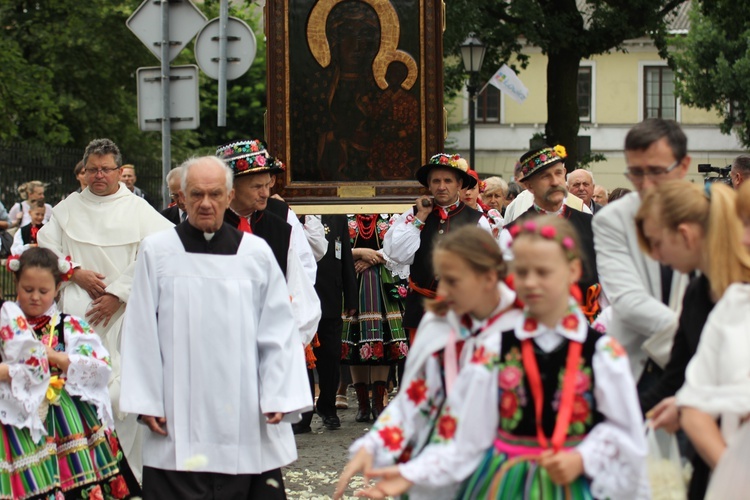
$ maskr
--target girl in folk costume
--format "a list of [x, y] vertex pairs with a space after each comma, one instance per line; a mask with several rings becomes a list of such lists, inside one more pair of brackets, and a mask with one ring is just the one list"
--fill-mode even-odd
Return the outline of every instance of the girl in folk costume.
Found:
[[383, 479], [371, 492], [411, 483], [436, 488], [464, 480], [457, 498], [480, 499], [568, 498], [573, 499], [609, 498], [630, 500], [650, 497], [645, 470], [646, 444], [636, 390], [624, 350], [616, 341], [593, 330], [568, 290], [581, 276], [580, 252], [575, 231], [567, 221], [553, 216], [543, 216], [518, 224], [513, 245], [516, 289], [520, 300], [526, 304], [523, 313], [512, 328], [491, 331], [460, 372], [452, 392], [448, 396], [438, 421], [450, 421], [450, 435], [435, 435], [429, 445], [411, 463], [370, 473]]
[[[358, 313], [344, 319], [342, 351], [342, 363], [350, 365], [352, 378], [358, 401], [358, 411], [354, 420], [369, 423], [371, 414], [375, 420], [383, 410], [387, 379], [391, 365], [403, 361], [409, 350], [407, 337], [402, 325], [403, 301], [407, 291], [405, 281], [385, 268], [386, 259], [382, 250], [382, 241], [389, 227], [389, 216], [384, 214], [358, 215], [349, 217], [349, 231], [352, 244], [352, 250], [359, 283], [359, 302]], [[369, 398], [369, 384], [372, 384], [372, 407]]]
[[3, 307], [0, 328], [0, 392], [4, 393], [0, 403], [3, 441], [0, 445], [0, 498], [89, 499], [122, 499], [141, 494], [140, 488], [126, 463], [113, 430], [114, 425], [107, 384], [110, 374], [109, 356], [98, 337], [83, 319], [60, 313], [54, 301], [62, 280], [72, 273], [71, 263], [58, 258], [51, 250], [37, 247], [28, 250], [20, 257], [10, 257], [7, 267], [16, 275], [18, 304], [6, 303]]
[[[457, 389], [454, 385], [459, 368], [484, 348], [485, 337], [512, 327], [521, 317], [515, 294], [503, 281], [506, 270], [500, 251], [491, 235], [482, 229], [469, 226], [451, 232], [437, 243], [433, 256], [434, 268], [440, 279], [437, 291], [439, 299], [427, 304], [428, 312], [421, 321], [418, 330], [425, 333], [417, 335], [407, 360], [405, 372], [398, 395], [392, 400], [369, 432], [350, 447], [353, 457], [342, 473], [334, 498], [340, 498], [352, 476], [361, 470], [367, 476], [373, 467], [393, 466], [397, 469], [409, 465], [430, 441], [444, 442], [453, 438], [455, 427], [449, 411], [443, 418], [440, 411], [447, 395], [454, 394]], [[409, 492], [409, 499], [452, 499], [459, 486], [458, 482], [437, 488], [414, 486]], [[406, 474], [391, 482], [382, 483], [383, 487], [362, 491], [357, 494], [382, 496], [403, 492], [411, 485]]]

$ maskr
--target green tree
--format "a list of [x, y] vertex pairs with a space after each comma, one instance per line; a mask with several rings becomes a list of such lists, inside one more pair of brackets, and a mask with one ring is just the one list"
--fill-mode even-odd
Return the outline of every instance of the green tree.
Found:
[[682, 103], [704, 109], [717, 111], [722, 118], [721, 131], [727, 135], [734, 129], [744, 147], [750, 147], [750, 53], [747, 48], [750, 37], [750, 5], [746, 2], [732, 2], [725, 0], [699, 1], [694, 0], [691, 6], [690, 19], [690, 29], [687, 35], [676, 35], [669, 38], [664, 46], [663, 55], [667, 57], [676, 74], [676, 89]]
[[[137, 122], [137, 68], [147, 66], [159, 66], [159, 62], [124, 23], [143, 0], [35, 0], [6, 0], [0, 3], [0, 17], [3, 26], [0, 43], [0, 141], [39, 141], [54, 146], [84, 147], [94, 137], [110, 137], [118, 143], [126, 160], [152, 161], [152, 174], [160, 175], [161, 133], [140, 131]], [[226, 128], [216, 127], [217, 82], [200, 74], [201, 127], [197, 130], [172, 132], [172, 157], [175, 164], [192, 155], [213, 152], [216, 146], [239, 137], [262, 137], [265, 105], [265, 42], [258, 36], [258, 54], [249, 72], [228, 84], [228, 116]], [[261, 9], [250, 2], [231, 7], [230, 15], [244, 19], [257, 34]], [[198, 5], [209, 18], [218, 17], [219, 0], [208, 0]], [[192, 42], [172, 64], [195, 64]]]
[[547, 72], [547, 121], [545, 133], [548, 142], [564, 144], [568, 152], [566, 166], [569, 170], [575, 167], [578, 158], [577, 137], [580, 125], [577, 104], [577, 80], [580, 61], [598, 54], [619, 49], [624, 41], [648, 34], [658, 38], [664, 36], [666, 16], [686, 0], [457, 0], [447, 2], [447, 28], [444, 40], [444, 51], [447, 56], [446, 63], [446, 84], [454, 94], [462, 82], [460, 44], [470, 32], [476, 33], [488, 47], [480, 79], [485, 81], [504, 63], [510, 63], [514, 55], [519, 69], [526, 67], [529, 59], [519, 52], [524, 43], [540, 48], [548, 57]]

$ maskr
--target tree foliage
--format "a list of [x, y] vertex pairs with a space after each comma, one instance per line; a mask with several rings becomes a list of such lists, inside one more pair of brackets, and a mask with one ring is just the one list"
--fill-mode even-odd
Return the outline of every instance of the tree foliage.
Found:
[[664, 37], [666, 17], [684, 0], [447, 0], [447, 29], [444, 40], [444, 49], [447, 57], [446, 70], [446, 83], [454, 93], [461, 87], [463, 74], [460, 57], [460, 43], [472, 32], [478, 35], [488, 47], [482, 70], [481, 80], [485, 81], [504, 63], [516, 62], [516, 70], [522, 70], [528, 63], [528, 57], [520, 51], [526, 44], [538, 47], [548, 56], [547, 77], [547, 102], [548, 120], [545, 131], [548, 143], [563, 143], [569, 154], [566, 164], [568, 169], [574, 168], [577, 160], [577, 138], [579, 127], [577, 100], [577, 79], [579, 64], [582, 59], [619, 49], [624, 41], [649, 34], [655, 37]]
[[[159, 66], [159, 62], [124, 23], [143, 0], [4, 0], [0, 5], [2, 32], [0, 38], [0, 141], [44, 142], [56, 146], [84, 147], [94, 137], [110, 137], [118, 143], [126, 159], [134, 157], [158, 162], [161, 155], [161, 133], [140, 131], [137, 122], [137, 68], [147, 66]], [[213, 152], [216, 146], [239, 136], [262, 137], [265, 102], [265, 50], [263, 35], [258, 35], [258, 57], [249, 72], [228, 84], [228, 116], [226, 128], [216, 127], [217, 82], [200, 73], [201, 127], [194, 131], [172, 131], [172, 158], [176, 163], [193, 154]], [[233, 7], [229, 14], [244, 19], [258, 34], [259, 9], [248, 2]], [[210, 19], [218, 16], [219, 0], [208, 0], [197, 4]], [[173, 61], [173, 65], [195, 64], [192, 43]]]
[[734, 129], [744, 147], [750, 147], [750, 48], [748, 44], [750, 39], [750, 5], [746, 2], [732, 2], [725, 0], [700, 1], [694, 0], [690, 15], [690, 29], [687, 35], [677, 35], [669, 39], [670, 49], [666, 55], [676, 74], [677, 91], [682, 103], [704, 109], [717, 111], [722, 118], [721, 131], [727, 135]]

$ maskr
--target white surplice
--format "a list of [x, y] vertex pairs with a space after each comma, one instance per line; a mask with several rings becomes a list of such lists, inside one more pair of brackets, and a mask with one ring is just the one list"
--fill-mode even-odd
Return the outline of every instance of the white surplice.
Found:
[[[146, 236], [174, 226], [144, 200], [131, 192], [121, 182], [118, 191], [109, 196], [96, 196], [88, 188], [79, 193], [73, 193], [53, 208], [50, 220], [39, 232], [37, 238], [39, 246], [49, 248], [62, 257], [70, 257], [75, 266], [105, 275], [106, 292], [114, 295], [127, 304], [129, 300], [135, 260], [140, 242]], [[120, 307], [106, 327], [102, 323], [94, 326], [111, 357], [112, 373], [109, 386], [119, 439], [131, 466], [136, 474], [140, 477], [140, 453], [137, 437], [140, 427], [133, 416], [126, 415], [119, 410], [120, 364], [119, 347], [124, 307]], [[70, 281], [64, 283], [61, 290], [60, 307], [65, 313], [84, 318], [92, 300], [84, 289]]]
[[[244, 234], [236, 255], [187, 253], [176, 231], [168, 230], [143, 240], [137, 263], [132, 296], [127, 308], [122, 346], [123, 372], [120, 407], [129, 412], [166, 418], [168, 437], [147, 432], [143, 441], [144, 465], [169, 470], [196, 470], [229, 474], [256, 474], [286, 465], [296, 459], [296, 447], [290, 423], [298, 420], [301, 412], [312, 408], [303, 348], [299, 340], [284, 278], [271, 250], [263, 240], [253, 235]], [[264, 413], [287, 413], [281, 424], [266, 425]], [[203, 465], [194, 469], [192, 458], [204, 456]]]

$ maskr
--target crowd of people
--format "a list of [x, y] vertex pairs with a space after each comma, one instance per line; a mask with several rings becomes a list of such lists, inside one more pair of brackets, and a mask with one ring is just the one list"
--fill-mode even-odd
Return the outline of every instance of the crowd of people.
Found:
[[82, 187], [53, 207], [44, 202], [44, 184], [33, 180], [18, 189], [23, 200], [0, 212], [0, 230], [16, 230], [6, 268], [15, 275], [17, 300], [1, 305], [0, 318], [0, 498], [285, 498], [282, 469], [297, 458], [294, 434], [309, 433], [314, 412], [331, 432], [342, 426], [337, 410], [347, 405], [347, 386], [357, 395], [356, 421], [374, 423], [354, 444], [333, 496], [341, 499], [355, 473], [368, 479], [356, 495], [372, 498], [406, 495], [411, 499], [650, 498], [665, 485], [653, 479], [647, 432], [669, 432], [692, 467], [686, 498], [742, 498], [747, 480], [730, 475], [750, 448], [750, 335], [750, 168], [750, 155], [737, 158], [730, 175], [735, 190], [718, 182], [699, 186], [683, 179], [691, 165], [685, 134], [673, 120], [649, 119], [634, 126], [625, 137], [626, 176], [634, 189], [605, 190], [587, 169], [565, 170], [566, 149], [546, 146], [521, 155], [510, 184], [499, 177], [482, 178], [457, 154], [438, 153], [416, 171], [416, 179], [428, 192], [403, 214], [299, 215], [272, 190], [284, 166], [259, 139], [238, 141], [219, 147], [214, 155], [189, 159], [166, 176], [171, 204], [158, 213], [136, 186], [135, 167], [123, 164], [119, 147], [109, 139], [91, 140], [74, 172]]

